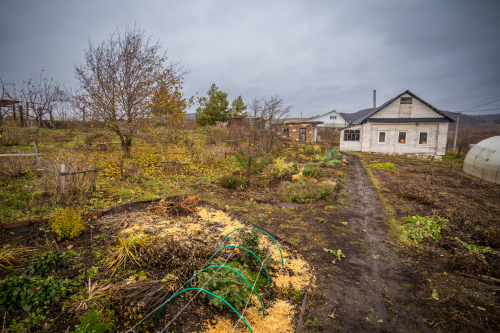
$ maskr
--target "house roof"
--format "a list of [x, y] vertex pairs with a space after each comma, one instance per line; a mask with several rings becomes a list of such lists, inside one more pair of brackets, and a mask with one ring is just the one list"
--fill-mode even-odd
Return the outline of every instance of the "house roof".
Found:
[[324, 114], [314, 118], [311, 118], [310, 122], [314, 120], [315, 119], [317, 119], [327, 115], [333, 112], [337, 113], [343, 120], [343, 118], [340, 114], [340, 113], [335, 110], [331, 110], [333, 111], [330, 111]]
[[[380, 111], [400, 97], [404, 94], [408, 93], [410, 95], [426, 105], [437, 113], [443, 116], [450, 122], [454, 122], [454, 120], [445, 114], [441, 111], [420, 98], [408, 90], [406, 90], [406, 91], [400, 94], [386, 102], [379, 107], [375, 110], [353, 122], [353, 124], [360, 124], [364, 122], [370, 117], [376, 113]], [[375, 121], [372, 119], [370, 119], [370, 121]], [[416, 121], [418, 120], [412, 120], [412, 122]], [[412, 118], [415, 119], [420, 119], [418, 118]], [[425, 118], [428, 119], [433, 119], [431, 118]], [[389, 118], [392, 119], [396, 119], [394, 118]]]
[[287, 118], [282, 121], [282, 123], [303, 123], [308, 122], [313, 119], [309, 118]]
[[4, 107], [9, 106], [16, 104], [21, 103], [21, 101], [11, 100], [4, 99], [0, 99], [0, 107]]
[[396, 123], [419, 122], [449, 122], [449, 120], [445, 118], [437, 118], [427, 117], [425, 118], [371, 118], [370, 121], [371, 122]]

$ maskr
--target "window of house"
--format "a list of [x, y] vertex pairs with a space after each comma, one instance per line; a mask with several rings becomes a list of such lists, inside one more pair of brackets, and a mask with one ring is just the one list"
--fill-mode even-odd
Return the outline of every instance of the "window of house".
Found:
[[386, 143], [386, 132], [384, 131], [379, 131], [378, 134], [378, 143]]
[[333, 119], [333, 116], [330, 116], [330, 119]]
[[419, 135], [419, 144], [428, 144], [428, 132], [420, 132]]
[[401, 104], [412, 104], [412, 97], [402, 97], [401, 100]]
[[337, 119], [337, 116], [333, 116], [333, 119]]
[[290, 128], [284, 128], [283, 131], [283, 136], [290, 136], [289, 129]]
[[407, 133], [405, 132], [399, 132], [398, 138], [398, 142], [401, 144], [406, 144], [406, 139]]
[[359, 141], [360, 137], [360, 130], [344, 130], [344, 141]]

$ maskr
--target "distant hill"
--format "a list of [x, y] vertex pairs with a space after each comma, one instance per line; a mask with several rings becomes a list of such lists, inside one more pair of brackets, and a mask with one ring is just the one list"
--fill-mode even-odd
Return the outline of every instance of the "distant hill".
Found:
[[[477, 127], [484, 128], [490, 130], [500, 130], [500, 114], [480, 115], [469, 115], [464, 114], [460, 115], [459, 126], [460, 128], [469, 126], [470, 127]], [[354, 113], [340, 113], [348, 122], [352, 122], [370, 113], [374, 109], [370, 108], [360, 110]], [[448, 116], [456, 121], [457, 119], [457, 113], [452, 112], [448, 111], [442, 111]], [[454, 131], [456, 123], [450, 123], [449, 130]]]

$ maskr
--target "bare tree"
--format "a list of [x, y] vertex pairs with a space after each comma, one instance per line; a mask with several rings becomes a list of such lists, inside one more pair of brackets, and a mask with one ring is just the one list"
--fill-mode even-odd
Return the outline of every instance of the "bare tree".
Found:
[[49, 115], [49, 120], [52, 126], [54, 126], [53, 107], [64, 98], [64, 88], [60, 82], [53, 79], [43, 78], [43, 69], [40, 76], [35, 76], [35, 78], [24, 81], [21, 89], [19, 93], [20, 98], [25, 102], [25, 104], [32, 107], [34, 111], [34, 118], [36, 119], [38, 128], [42, 126], [43, 117], [47, 114]]
[[[104, 122], [106, 127], [114, 131], [120, 138], [124, 155], [129, 157], [133, 138], [138, 136], [141, 128], [145, 128], [145, 122], [155, 117], [151, 110], [153, 104], [159, 101], [166, 103], [164, 108], [155, 107], [155, 110], [168, 110], [170, 115], [181, 116], [185, 103], [173, 103], [171, 98], [165, 98], [171, 92], [179, 92], [183, 76], [188, 72], [172, 62], [169, 66], [163, 65], [167, 59], [166, 54], [160, 55], [161, 43], [157, 42], [153, 44], [150, 37], [146, 37], [144, 30], [127, 27], [123, 34], [118, 31], [111, 34], [108, 40], [104, 41], [96, 46], [89, 40], [89, 48], [85, 53], [85, 64], [75, 64], [75, 77], [79, 80], [83, 93], [79, 98], [85, 107], [85, 111], [95, 119]], [[177, 108], [173, 113], [171, 108]], [[179, 98], [173, 98], [177, 102]]]
[[285, 106], [284, 100], [277, 95], [275, 96], [260, 98], [256, 97], [252, 99], [248, 106], [254, 118], [253, 121], [254, 135], [258, 136], [260, 139], [264, 139], [267, 143], [267, 151], [270, 151], [275, 143], [277, 136], [276, 126], [284, 121], [289, 115], [292, 105]]

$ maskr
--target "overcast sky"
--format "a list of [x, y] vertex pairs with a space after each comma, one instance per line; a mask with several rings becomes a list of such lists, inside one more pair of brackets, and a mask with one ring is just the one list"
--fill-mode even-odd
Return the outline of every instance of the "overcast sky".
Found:
[[[6, 81], [19, 84], [44, 70], [44, 75], [63, 82], [68, 86], [76, 85], [73, 64], [82, 61], [89, 39], [97, 43], [106, 39], [112, 31], [136, 24], [162, 43], [170, 60], [179, 61], [192, 72], [186, 77], [185, 92], [189, 95], [205, 95], [213, 82], [229, 96], [230, 102], [240, 94], [247, 102], [256, 96], [280, 95], [287, 104], [293, 105], [292, 116], [312, 116], [334, 110], [348, 113], [371, 107], [373, 90], [377, 90], [377, 105], [408, 89], [440, 109], [454, 111], [465, 110], [500, 98], [500, 1], [470, 0], [320, 1], [136, 1], [89, 1], [34, 1], [17, 0], [0, 2], [0, 75]], [[471, 114], [500, 113], [500, 100], [474, 110], [495, 109]], [[478, 86], [483, 89], [445, 100], [449, 96]]]

